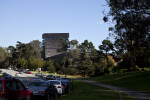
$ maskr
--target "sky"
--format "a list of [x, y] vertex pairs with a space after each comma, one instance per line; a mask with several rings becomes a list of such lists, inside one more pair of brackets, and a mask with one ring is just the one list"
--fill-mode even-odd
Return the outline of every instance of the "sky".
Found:
[[110, 26], [108, 23], [104, 23], [103, 20], [104, 14], [102, 13], [104, 10], [108, 13], [109, 9], [106, 5], [106, 1], [104, 0], [0, 0], [0, 46], [3, 47], [7, 47], [11, 45], [14, 46], [16, 45], [17, 41], [19, 41], [23, 43], [28, 43], [34, 40], [38, 40], [42, 42], [42, 34], [45, 33], [69, 33], [69, 40], [71, 40], [75, 39], [79, 41], [79, 43], [81, 43], [85, 40], [91, 41], [94, 45], [97, 50], [99, 48], [98, 47], [101, 43], [103, 40], [107, 38], [109, 33], [108, 28]]

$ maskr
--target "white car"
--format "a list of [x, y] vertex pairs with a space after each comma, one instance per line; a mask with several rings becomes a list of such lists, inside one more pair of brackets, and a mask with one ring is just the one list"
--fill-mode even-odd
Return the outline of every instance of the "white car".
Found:
[[48, 80], [48, 84], [49, 83], [55, 84], [54, 85], [56, 88], [59, 95], [60, 93], [60, 95], [65, 93], [65, 88], [62, 84], [60, 80]]
[[16, 73], [15, 76], [20, 77], [21, 76], [20, 73]]

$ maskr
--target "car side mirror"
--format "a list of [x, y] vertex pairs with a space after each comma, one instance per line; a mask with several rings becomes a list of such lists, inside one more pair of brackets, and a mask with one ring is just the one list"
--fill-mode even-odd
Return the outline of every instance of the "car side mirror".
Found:
[[29, 89], [29, 87], [26, 87], [26, 89]]

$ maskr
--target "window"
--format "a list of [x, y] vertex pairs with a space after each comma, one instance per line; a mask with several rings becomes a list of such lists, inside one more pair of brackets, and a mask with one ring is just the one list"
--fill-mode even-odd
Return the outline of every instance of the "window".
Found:
[[22, 82], [17, 82], [17, 89], [20, 90], [25, 90], [24, 86], [22, 86], [24, 85], [20, 83]]
[[6, 81], [6, 85], [5, 86], [7, 90], [25, 90], [25, 86], [24, 88], [23, 84], [20, 83], [22, 82], [16, 81]]
[[13, 89], [12, 82], [10, 81], [5, 81], [5, 88], [8, 90], [12, 90]]
[[2, 85], [2, 81], [0, 81], [0, 89], [1, 91], [3, 86]]

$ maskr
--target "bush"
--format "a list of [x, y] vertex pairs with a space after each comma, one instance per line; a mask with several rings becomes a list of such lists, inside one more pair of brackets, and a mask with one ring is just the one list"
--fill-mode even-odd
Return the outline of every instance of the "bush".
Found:
[[119, 69], [118, 73], [122, 73], [130, 71], [127, 69]]
[[150, 68], [145, 68], [147, 67], [143, 68], [143, 71], [150, 71]]
[[141, 68], [136, 65], [136, 70], [138, 71], [142, 71], [142, 68]]

